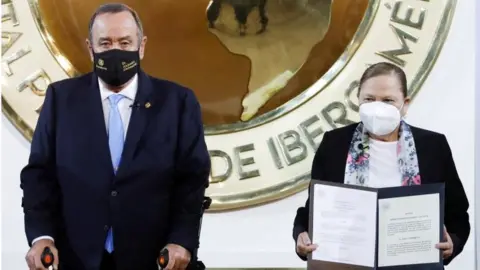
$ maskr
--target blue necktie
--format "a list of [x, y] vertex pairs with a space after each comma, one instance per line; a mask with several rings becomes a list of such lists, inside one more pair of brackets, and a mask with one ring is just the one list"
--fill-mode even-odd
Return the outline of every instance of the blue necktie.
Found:
[[[120, 113], [117, 106], [119, 101], [125, 97], [119, 94], [114, 94], [108, 97], [110, 105], [110, 109], [108, 125], [108, 133], [109, 145], [113, 167], [116, 174], [119, 166], [124, 145], [124, 128]], [[111, 227], [108, 232], [107, 238], [105, 242], [105, 248], [109, 253], [113, 253], [113, 233]]]

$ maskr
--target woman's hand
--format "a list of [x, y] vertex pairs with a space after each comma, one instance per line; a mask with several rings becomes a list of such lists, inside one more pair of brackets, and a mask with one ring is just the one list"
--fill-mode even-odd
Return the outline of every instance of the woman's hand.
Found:
[[444, 233], [444, 238], [446, 242], [443, 242], [436, 244], [436, 248], [442, 251], [442, 253], [443, 259], [447, 259], [452, 256], [453, 252], [453, 243], [451, 238], [448, 232], [447, 231], [445, 226], [444, 225], [443, 235]]
[[305, 257], [313, 251], [318, 247], [316, 244], [312, 244], [308, 234], [307, 232], [303, 232], [299, 234], [297, 241], [297, 245], [296, 250], [298, 254]]

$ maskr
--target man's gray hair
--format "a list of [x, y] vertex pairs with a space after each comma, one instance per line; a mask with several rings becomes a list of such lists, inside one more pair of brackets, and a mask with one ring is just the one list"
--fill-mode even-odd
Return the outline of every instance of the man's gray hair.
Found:
[[91, 18], [89, 24], [89, 38], [90, 42], [93, 42], [92, 35], [92, 30], [94, 22], [97, 16], [100, 15], [110, 13], [114, 14], [127, 11], [130, 12], [134, 19], [136, 23], [138, 30], [138, 35], [139, 43], [140, 43], [143, 37], [143, 27], [140, 19], [137, 13], [133, 9], [126, 5], [121, 3], [110, 3], [102, 5], [95, 11], [95, 12]]

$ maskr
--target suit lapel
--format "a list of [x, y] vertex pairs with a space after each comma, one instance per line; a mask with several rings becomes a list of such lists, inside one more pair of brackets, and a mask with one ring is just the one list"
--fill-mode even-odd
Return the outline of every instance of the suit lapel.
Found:
[[414, 140], [418, 163], [421, 180], [421, 184], [426, 184], [431, 182], [432, 178], [430, 174], [431, 170], [429, 170], [430, 167], [435, 168], [435, 164], [431, 164], [432, 159], [430, 159], [428, 153], [432, 152], [429, 148], [429, 142], [425, 140], [423, 135], [417, 128], [410, 126], [410, 127]]
[[330, 154], [331, 156], [331, 163], [329, 167], [331, 173], [331, 177], [332, 181], [340, 183], [344, 183], [345, 178], [346, 160], [347, 162], [348, 153], [353, 135], [355, 129], [357, 125], [352, 125], [351, 127], [345, 128], [343, 133], [339, 134], [332, 139], [336, 142], [332, 146], [333, 148]]
[[150, 78], [141, 70], [138, 75], [139, 77], [138, 88], [137, 93], [132, 110], [131, 116], [126, 136], [126, 139], [122, 155], [121, 163], [119, 169], [118, 174], [120, 174], [127, 168], [129, 163], [133, 160], [135, 151], [147, 125], [149, 118], [153, 110], [149, 108], [154, 105], [155, 101], [152, 99], [153, 87]]
[[90, 149], [95, 152], [94, 156], [98, 158], [98, 160], [111, 168], [113, 173], [113, 167], [111, 162], [106, 125], [104, 119], [104, 115], [98, 82], [98, 78], [92, 73], [87, 90], [88, 91], [78, 91], [75, 98], [77, 110], [81, 113], [76, 114], [81, 118], [76, 121], [75, 125], [80, 126], [77, 130], [85, 132], [84, 138], [88, 138], [88, 144], [91, 145]]

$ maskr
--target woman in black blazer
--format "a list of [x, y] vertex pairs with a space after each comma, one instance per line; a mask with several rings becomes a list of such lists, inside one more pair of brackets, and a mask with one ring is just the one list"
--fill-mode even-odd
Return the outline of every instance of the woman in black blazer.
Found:
[[[441, 182], [445, 184], [445, 219], [444, 242], [437, 244], [443, 255], [445, 266], [461, 252], [470, 234], [469, 216], [467, 212], [469, 205], [464, 189], [457, 173], [448, 142], [444, 135], [408, 125], [402, 119], [408, 108], [410, 100], [407, 95], [407, 86], [406, 77], [402, 69], [390, 63], [378, 63], [369, 67], [362, 76], [358, 93], [361, 122], [326, 132], [314, 158], [311, 171], [312, 179], [379, 188], [386, 187], [416, 185]], [[309, 216], [309, 199], [304, 206], [298, 209], [294, 222], [293, 237], [297, 244], [296, 251], [300, 258], [306, 260], [308, 254], [316, 249], [318, 243], [312, 244], [307, 233]]]

